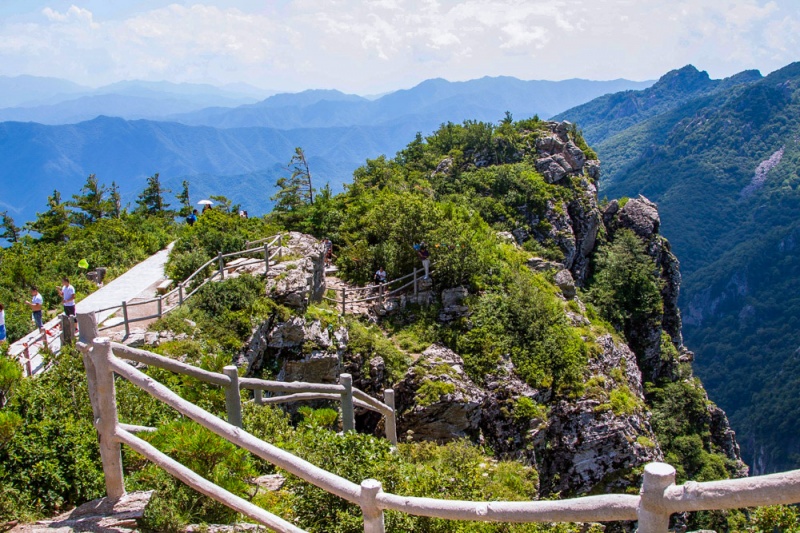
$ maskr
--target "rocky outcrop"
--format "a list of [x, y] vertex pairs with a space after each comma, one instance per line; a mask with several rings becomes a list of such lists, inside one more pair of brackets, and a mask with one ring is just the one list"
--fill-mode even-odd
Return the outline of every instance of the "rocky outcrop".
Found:
[[[641, 375], [636, 363], [636, 357], [626, 345], [615, 342], [609, 334], [596, 339], [602, 352], [589, 360], [586, 386], [582, 396], [575, 401], [558, 400], [550, 409], [548, 422], [536, 451], [540, 459], [538, 464], [542, 493], [583, 493], [593, 491], [619, 491], [637, 482], [633, 470], [651, 461], [663, 459], [645, 409]], [[626, 409], [618, 410], [611, 401], [612, 395], [623, 395], [631, 403]]]
[[537, 155], [536, 168], [548, 183], [571, 189], [570, 201], [548, 199], [543, 213], [528, 213], [528, 224], [531, 230], [519, 228], [512, 232], [519, 244], [532, 237], [543, 243], [555, 243], [563, 254], [562, 267], [569, 270], [578, 286], [583, 286], [590, 274], [590, 257], [602, 224], [602, 216], [597, 204], [597, 190], [595, 184], [599, 178], [599, 161], [587, 160], [586, 156], [570, 136], [571, 124], [567, 122], [548, 122], [548, 130], [536, 140], [535, 145]]
[[275, 264], [270, 266], [267, 276], [266, 292], [268, 296], [277, 302], [292, 308], [299, 309], [305, 308], [309, 299], [319, 300], [325, 292], [324, 257], [324, 248], [318, 240], [310, 236], [296, 232], [291, 232], [281, 241], [279, 261]]
[[395, 389], [397, 410], [400, 414], [398, 422], [398, 436], [409, 435], [415, 440], [433, 440], [442, 442], [464, 437], [477, 437], [485, 394], [482, 390], [473, 383], [463, 370], [463, 361], [460, 356], [451, 350], [441, 345], [433, 345], [424, 351]]

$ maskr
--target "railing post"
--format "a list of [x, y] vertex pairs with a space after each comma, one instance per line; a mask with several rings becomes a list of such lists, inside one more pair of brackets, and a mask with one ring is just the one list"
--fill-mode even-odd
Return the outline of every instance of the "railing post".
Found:
[[253, 392], [254, 392], [254, 403], [257, 405], [263, 405], [263, 391], [260, 389], [255, 388]]
[[379, 301], [382, 305], [384, 301], [384, 290], [385, 284], [383, 283], [382, 282], [379, 286]]
[[218, 263], [219, 273], [222, 280], [226, 279], [225, 278], [224, 271], [224, 259], [221, 250], [218, 254]]
[[162, 295], [158, 295], [157, 308], [157, 313], [159, 318], [163, 317], [162, 316], [162, 312], [163, 306], [162, 300], [163, 296]]
[[122, 304], [124, 322], [125, 332], [125, 338], [129, 337], [130, 333], [130, 328], [128, 320], [128, 317], [127, 302], [123, 301]]
[[346, 313], [346, 288], [342, 286], [342, 315], [344, 316]]
[[23, 352], [26, 359], [25, 367], [27, 372], [27, 376], [30, 377], [33, 375], [32, 368], [31, 360], [30, 351], [29, 347], [27, 343], [25, 343]]
[[70, 316], [64, 314], [60, 314], [59, 316], [61, 328], [61, 342], [62, 346], [64, 346], [72, 344], [74, 340], [74, 327]]
[[184, 286], [182, 281], [178, 285], [179, 305], [182, 306], [184, 302]]
[[112, 347], [110, 339], [103, 337], [98, 337], [93, 340], [91, 356], [96, 371], [97, 399], [97, 406], [100, 416], [95, 419], [95, 426], [99, 436], [99, 444], [108, 498], [116, 500], [125, 494], [121, 455], [121, 444], [115, 440], [115, 436], [118, 420], [113, 372], [111, 368]]
[[345, 390], [341, 394], [341, 407], [343, 431], [346, 432], [355, 430], [354, 408], [353, 403], [352, 382], [352, 378], [351, 374], [344, 373], [340, 375], [339, 380], [340, 384], [343, 385]]
[[225, 388], [226, 408], [228, 423], [241, 428], [242, 426], [241, 400], [239, 384], [238, 367], [231, 365], [224, 367], [223, 372], [230, 380], [230, 384]]
[[413, 278], [414, 296], [416, 297], [418, 294], [417, 272], [417, 268], [415, 266], [413, 273]]
[[268, 274], [269, 270], [269, 244], [265, 242], [264, 246], [264, 250], [265, 270], [265, 275]]
[[664, 492], [669, 486], [674, 485], [676, 472], [672, 466], [666, 463], [655, 462], [645, 465], [639, 507], [637, 511], [638, 517], [638, 533], [666, 533], [669, 528], [670, 513], [664, 506]]
[[382, 491], [382, 486], [380, 482], [374, 479], [368, 479], [361, 482], [360, 505], [364, 519], [364, 533], [385, 533], [385, 529], [383, 511], [377, 506], [376, 499], [377, 495]]
[[[97, 393], [96, 371], [89, 352], [82, 352], [82, 359], [86, 370], [87, 380], [87, 386], [94, 419], [98, 419], [100, 416]], [[91, 346], [94, 339], [99, 336], [97, 324], [96, 314], [92, 312], [90, 313], [79, 313], [77, 317], [79, 328], [79, 340], [84, 343]]]
[[395, 404], [395, 397], [393, 389], [384, 389], [384, 403], [392, 410], [391, 414], [386, 416], [384, 421], [386, 438], [390, 441], [392, 445], [397, 445], [396, 419]]

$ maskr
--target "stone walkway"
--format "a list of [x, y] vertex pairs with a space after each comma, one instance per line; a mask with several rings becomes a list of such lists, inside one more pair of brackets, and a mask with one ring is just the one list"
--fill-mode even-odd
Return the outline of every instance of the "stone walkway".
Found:
[[[127, 302], [136, 297], [147, 294], [152, 298], [155, 294], [155, 286], [165, 279], [164, 267], [172, 247], [172, 243], [167, 248], [156, 253], [78, 302], [76, 307], [78, 312], [88, 312], [106, 309], [98, 314], [98, 324], [116, 312], [123, 301]], [[45, 369], [45, 362], [40, 351], [46, 342], [51, 351], [56, 352], [60, 349], [60, 319], [56, 317], [45, 324], [46, 335], [44, 340], [37, 330], [31, 333], [9, 346], [9, 354], [21, 360], [25, 375], [36, 375]], [[27, 346], [31, 364], [26, 364], [24, 354]], [[111, 309], [106, 308], [117, 306]]]

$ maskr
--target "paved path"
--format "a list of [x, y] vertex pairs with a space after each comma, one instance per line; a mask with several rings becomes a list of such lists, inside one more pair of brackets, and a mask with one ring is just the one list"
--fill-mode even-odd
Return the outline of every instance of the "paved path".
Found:
[[[82, 313], [106, 309], [113, 306], [119, 306], [98, 313], [98, 324], [112, 315], [121, 306], [122, 300], [126, 302], [153, 287], [165, 279], [164, 266], [172, 247], [172, 243], [167, 248], [153, 255], [77, 303], [77, 311]], [[60, 348], [60, 318], [56, 317], [45, 324], [46, 338], [42, 339], [38, 331], [34, 331], [11, 345], [8, 352], [22, 361], [25, 375], [37, 374], [44, 369], [44, 362], [39, 352], [45, 342], [52, 351], [57, 352]], [[31, 364], [26, 364], [24, 353], [27, 345]]]

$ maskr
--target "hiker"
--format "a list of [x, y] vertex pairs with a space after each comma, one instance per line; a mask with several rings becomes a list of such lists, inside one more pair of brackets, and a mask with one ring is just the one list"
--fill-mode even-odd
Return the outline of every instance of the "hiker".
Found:
[[374, 276], [374, 281], [378, 284], [382, 284], [386, 282], [387, 276], [386, 272], [382, 266], [376, 272]]
[[193, 226], [194, 224], [197, 220], [197, 216], [198, 214], [197, 209], [193, 209], [193, 211], [186, 217], [186, 221], [189, 226]]
[[425, 273], [424, 280], [429, 280], [430, 254], [426, 245], [423, 241], [419, 246], [417, 253], [421, 261], [424, 268]]
[[0, 302], [0, 344], [4, 344], [7, 340], [7, 336], [5, 322], [5, 316], [4, 305]]
[[326, 267], [331, 265], [333, 257], [332, 250], [332, 243], [329, 238], [326, 237], [323, 241], [325, 264]]
[[212, 209], [211, 205], [209, 204], [205, 204], [202, 213], [205, 214], [208, 210]]
[[62, 298], [64, 314], [68, 316], [75, 316], [76, 312], [75, 291], [74, 287], [70, 283], [67, 277], [62, 277], [62, 286], [57, 289]]
[[36, 286], [31, 286], [30, 290], [31, 292], [31, 302], [23, 302], [30, 307], [32, 312], [32, 318], [40, 332], [44, 333], [44, 329], [42, 319], [42, 315], [43, 299]]

